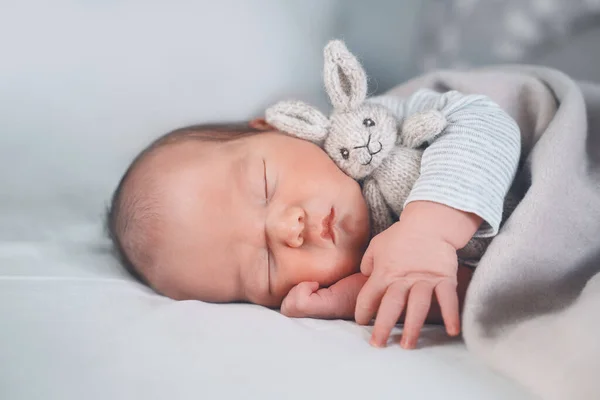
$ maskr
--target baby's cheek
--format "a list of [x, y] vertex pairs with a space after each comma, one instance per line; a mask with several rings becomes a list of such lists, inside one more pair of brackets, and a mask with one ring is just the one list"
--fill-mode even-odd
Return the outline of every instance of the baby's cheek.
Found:
[[327, 283], [339, 275], [339, 267], [331, 264], [322, 259], [315, 259], [313, 260], [307, 261], [303, 264], [296, 264], [285, 271], [286, 273], [283, 291], [289, 291], [294, 286], [302, 282], [318, 282], [323, 286], [329, 285]]
[[359, 270], [359, 264], [357, 264], [354, 256], [350, 254], [339, 255], [339, 256], [325, 264], [321, 264], [321, 267], [318, 272], [319, 276], [318, 282], [323, 286], [328, 286], [344, 278], [353, 274]]
[[357, 253], [349, 252], [334, 252], [329, 251], [311, 255], [311, 257], [304, 257], [296, 263], [280, 270], [286, 276], [278, 276], [280, 279], [280, 293], [287, 293], [293, 287], [302, 282], [317, 282], [324, 287], [329, 286], [342, 279], [359, 271], [359, 260], [357, 260]]
[[363, 251], [358, 249], [348, 253], [344, 259], [343, 266], [344, 276], [348, 276], [360, 271], [360, 262], [362, 257]]

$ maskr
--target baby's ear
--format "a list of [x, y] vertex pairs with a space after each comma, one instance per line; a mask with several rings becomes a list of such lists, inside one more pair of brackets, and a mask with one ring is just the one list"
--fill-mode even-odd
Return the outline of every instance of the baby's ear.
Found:
[[329, 120], [320, 111], [309, 105], [300, 101], [282, 101], [268, 108], [265, 113], [266, 118], [266, 122], [278, 129], [293, 136], [319, 144], [324, 140], [327, 135], [329, 126]]
[[356, 57], [350, 52], [342, 41], [334, 40], [327, 44], [324, 50], [324, 83], [332, 104], [336, 110], [344, 111], [348, 111], [357, 107], [366, 99], [367, 89], [367, 78], [364, 70]]

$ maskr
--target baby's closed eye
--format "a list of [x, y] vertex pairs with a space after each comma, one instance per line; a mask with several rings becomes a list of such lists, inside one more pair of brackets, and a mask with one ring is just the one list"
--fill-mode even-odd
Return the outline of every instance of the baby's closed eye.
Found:
[[269, 197], [269, 188], [267, 174], [267, 169], [266, 162], [263, 158], [263, 175], [264, 185], [265, 201], [269, 202], [268, 201]]

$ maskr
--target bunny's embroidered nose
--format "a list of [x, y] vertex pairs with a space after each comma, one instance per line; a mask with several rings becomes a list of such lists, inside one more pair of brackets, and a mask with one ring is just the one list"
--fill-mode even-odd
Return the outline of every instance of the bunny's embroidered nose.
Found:
[[369, 135], [368, 139], [366, 144], [362, 146], [358, 146], [354, 148], [356, 150], [363, 149], [367, 151], [361, 151], [360, 157], [360, 161], [362, 165], [368, 165], [373, 161], [373, 156], [381, 152], [383, 148], [383, 144], [379, 141], [375, 142], [371, 142], [371, 135]]
[[356, 158], [356, 159], [360, 164], [364, 166], [368, 165], [372, 162], [373, 156], [369, 150], [365, 147], [363, 147], [354, 151], [357, 153]]
[[370, 143], [367, 147], [368, 150], [371, 156], [375, 155], [382, 151], [383, 147], [382, 143], [380, 142], [376, 142], [374, 143]]

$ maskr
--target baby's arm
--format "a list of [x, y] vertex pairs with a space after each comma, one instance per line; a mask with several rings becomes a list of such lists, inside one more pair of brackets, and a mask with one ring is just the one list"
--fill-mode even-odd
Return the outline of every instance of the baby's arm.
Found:
[[481, 217], [484, 222], [475, 237], [492, 237], [497, 234], [502, 218], [504, 199], [515, 176], [519, 161], [521, 149], [521, 139], [518, 124], [504, 110], [486, 96], [451, 91], [439, 93], [429, 89], [421, 89], [405, 99], [394, 95], [385, 95], [372, 98], [368, 101], [386, 106], [399, 120], [423, 111], [434, 110], [441, 112], [449, 122], [442, 135], [438, 136], [424, 152], [421, 164], [420, 177], [416, 182], [404, 206], [415, 201], [428, 201], [442, 204], [467, 213], [471, 213]]
[[295, 286], [284, 299], [281, 308], [281, 313], [289, 317], [304, 318], [337, 319], [353, 319], [356, 305], [356, 300], [359, 292], [368, 278], [360, 273], [357, 273], [340, 280], [328, 288], [319, 288], [319, 282], [303, 282]]
[[[449, 335], [459, 333], [458, 302], [455, 290], [457, 262], [456, 251], [466, 245], [471, 236], [492, 237], [497, 233], [501, 222], [504, 200], [517, 170], [520, 153], [520, 132], [516, 122], [503, 110], [490, 99], [480, 95], [463, 95], [457, 92], [435, 93], [423, 91], [403, 102], [397, 99], [396, 110], [400, 119], [414, 111], [421, 112], [421, 107], [428, 104], [447, 118], [449, 124], [424, 152], [419, 177], [412, 189], [399, 221], [371, 241], [361, 265], [361, 272], [370, 277], [357, 298], [356, 319], [358, 323], [368, 323], [377, 312], [372, 344], [379, 346], [386, 344], [391, 329], [404, 309], [407, 313], [401, 345], [406, 348], [414, 348], [427, 311], [433, 290], [440, 302]], [[393, 106], [394, 96], [385, 96], [377, 102], [386, 101]], [[435, 96], [439, 101], [433, 104]], [[424, 102], [418, 101], [421, 95]]]

